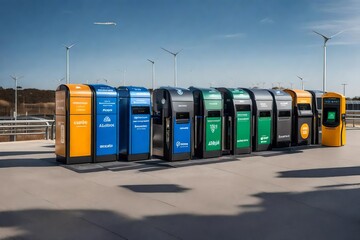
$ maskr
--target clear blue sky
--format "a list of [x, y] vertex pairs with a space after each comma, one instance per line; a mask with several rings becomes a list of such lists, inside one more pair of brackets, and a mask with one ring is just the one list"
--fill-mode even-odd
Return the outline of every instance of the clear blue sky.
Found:
[[[110, 85], [119, 86], [123, 80], [123, 72], [126, 68], [125, 80], [127, 85], [151, 86], [151, 65], [146, 59], [155, 59], [157, 86], [173, 84], [173, 57], [159, 48], [163, 47], [173, 51], [183, 50], [178, 57], [178, 85], [184, 87], [192, 85], [203, 86], [249, 87], [257, 85], [269, 88], [274, 84], [289, 87], [291, 83], [300, 89], [300, 81], [295, 75], [304, 76], [306, 88], [322, 89], [323, 40], [311, 31], [316, 30], [328, 35], [334, 34], [341, 30], [347, 30], [330, 41], [328, 45], [328, 91], [342, 91], [341, 83], [348, 83], [347, 92], [349, 96], [360, 96], [360, 0], [303, 0], [299, 1], [279, 0], [182, 0], [106, 0], [0, 0], [0, 86], [13, 88], [14, 84], [8, 75], [13, 74], [24, 76], [18, 83], [25, 88], [55, 89], [58, 84], [58, 79], [65, 77], [65, 49], [62, 45], [76, 43], [70, 53], [70, 72], [71, 83], [95, 83], [97, 79], [108, 79]], [[116, 26], [93, 25], [93, 22], [114, 21]]]

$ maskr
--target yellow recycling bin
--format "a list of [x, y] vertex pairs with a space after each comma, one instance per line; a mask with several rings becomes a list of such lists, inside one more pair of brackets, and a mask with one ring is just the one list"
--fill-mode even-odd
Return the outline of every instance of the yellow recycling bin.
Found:
[[91, 162], [92, 160], [91, 152], [92, 148], [92, 128], [91, 124], [92, 120], [91, 112], [92, 104], [92, 92], [88, 85], [76, 84], [65, 84], [59, 86], [56, 91], [56, 133], [55, 152], [57, 161], [67, 164], [82, 163]]
[[346, 121], [345, 123], [346, 115], [346, 100], [344, 96], [340, 94], [333, 92], [327, 92], [322, 97], [322, 105], [323, 103], [322, 112], [322, 145], [327, 146], [344, 146], [346, 143]]

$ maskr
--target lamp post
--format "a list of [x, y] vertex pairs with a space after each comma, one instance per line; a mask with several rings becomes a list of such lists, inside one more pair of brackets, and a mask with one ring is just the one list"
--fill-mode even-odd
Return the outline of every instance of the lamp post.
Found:
[[184, 49], [182, 49], [179, 51], [175, 53], [168, 50], [164, 48], [160, 48], [167, 52], [173, 55], [174, 57], [174, 87], [177, 87], [177, 55]]
[[18, 101], [17, 97], [18, 83], [19, 78], [20, 79], [24, 77], [23, 76], [17, 77], [19, 76], [14, 75], [10, 75], [10, 76], [15, 82], [15, 101], [14, 99], [15, 104], [14, 117], [15, 120], [17, 120], [17, 99]]
[[343, 95], [346, 96], [346, 85], [349, 85], [345, 83], [340, 84], [343, 85]]
[[326, 61], [326, 45], [329, 40], [338, 35], [342, 33], [344, 31], [341, 31], [329, 37], [326, 36], [318, 32], [314, 31], [313, 32], [319, 35], [324, 38], [324, 42], [323, 49], [324, 47], [323, 62], [323, 89], [322, 89], [325, 94], [326, 90], [326, 72], [327, 68]]
[[304, 82], [303, 77], [297, 76], [301, 81], [301, 89], [304, 90]]
[[155, 61], [148, 59], [147, 59], [152, 65], [152, 90], [154, 90], [155, 86]]
[[73, 44], [69, 46], [64, 45], [66, 49], [66, 84], [69, 84], [70, 82], [69, 64], [69, 55], [70, 49], [76, 44]]

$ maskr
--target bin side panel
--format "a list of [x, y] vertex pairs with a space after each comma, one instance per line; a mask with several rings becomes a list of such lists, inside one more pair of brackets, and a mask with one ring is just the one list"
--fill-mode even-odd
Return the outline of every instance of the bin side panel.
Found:
[[66, 139], [66, 118], [65, 116], [57, 115], [56, 118], [56, 131], [55, 150], [55, 154], [60, 156], [65, 157], [66, 155], [66, 145], [65, 147]]
[[251, 112], [249, 111], [240, 111], [242, 112], [237, 112], [237, 130], [236, 128], [237, 133], [236, 146], [237, 148], [241, 148], [250, 147], [251, 135]]
[[146, 114], [137, 114], [131, 116], [131, 134], [132, 132], [131, 141], [131, 149], [130, 154], [134, 154], [149, 153], [150, 149], [150, 115]]
[[221, 150], [221, 134], [222, 124], [221, 117], [207, 117], [206, 120], [205, 128], [206, 133], [205, 140], [205, 150], [208, 151]]
[[177, 123], [174, 119], [174, 123], [173, 148], [173, 152], [176, 153], [181, 153], [190, 152], [191, 140], [191, 129], [190, 122], [186, 123]]
[[70, 118], [70, 145], [69, 143], [70, 151], [70, 157], [89, 156], [91, 155], [91, 115], [71, 115]]

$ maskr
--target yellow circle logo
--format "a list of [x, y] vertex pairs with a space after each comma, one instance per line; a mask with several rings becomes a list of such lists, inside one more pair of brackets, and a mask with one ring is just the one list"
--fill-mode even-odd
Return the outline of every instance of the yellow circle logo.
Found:
[[305, 123], [301, 125], [300, 130], [301, 137], [304, 139], [307, 139], [309, 135], [309, 125], [306, 123]]

